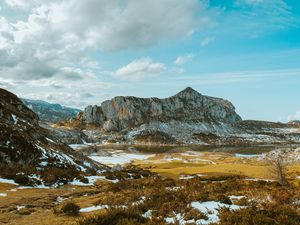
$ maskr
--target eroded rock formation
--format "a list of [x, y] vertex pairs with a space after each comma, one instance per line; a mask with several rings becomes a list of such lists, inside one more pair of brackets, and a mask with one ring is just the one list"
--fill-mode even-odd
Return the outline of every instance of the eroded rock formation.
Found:
[[153, 98], [147, 98], [127, 97], [119, 96], [104, 102], [99, 106], [89, 106], [84, 110], [83, 117], [84, 122], [97, 124], [100, 127], [105, 131], [118, 131], [127, 130], [154, 121], [163, 122], [178, 121], [186, 123], [196, 123], [203, 122], [207, 123], [222, 122], [231, 124], [241, 120], [241, 117], [236, 113], [233, 105], [228, 101], [223, 99], [206, 96], [201, 94], [189, 87], [173, 96], [165, 99]]

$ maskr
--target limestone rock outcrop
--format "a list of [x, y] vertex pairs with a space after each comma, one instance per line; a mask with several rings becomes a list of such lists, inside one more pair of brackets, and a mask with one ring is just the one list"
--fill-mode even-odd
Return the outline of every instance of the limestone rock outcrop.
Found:
[[120, 96], [116, 97], [111, 100], [105, 101], [99, 106], [88, 106], [83, 113], [83, 119], [85, 123], [95, 123], [105, 131], [118, 131], [127, 130], [152, 122], [162, 122], [167, 123], [171, 121], [179, 121], [185, 123], [198, 123], [202, 122], [209, 123], [219, 122], [231, 124], [241, 121], [241, 117], [235, 112], [235, 107], [228, 101], [223, 99], [206, 96], [199, 93], [192, 88], [188, 87], [174, 96], [165, 99], [153, 98], [139, 98], [130, 96], [128, 97]]
[[235, 112], [235, 108], [231, 102], [220, 98], [211, 97], [203, 95], [188, 87], [177, 94], [168, 98], [161, 99], [157, 98], [139, 98], [130, 96], [126, 97], [120, 96], [104, 102], [99, 106], [89, 106], [76, 118], [66, 127], [74, 127], [80, 129], [89, 137], [97, 142], [119, 143], [134, 144], [190, 144], [213, 145], [240, 145], [259, 144], [282, 143], [300, 143], [300, 131], [298, 123], [276, 123], [265, 121], [243, 121], [239, 115]]

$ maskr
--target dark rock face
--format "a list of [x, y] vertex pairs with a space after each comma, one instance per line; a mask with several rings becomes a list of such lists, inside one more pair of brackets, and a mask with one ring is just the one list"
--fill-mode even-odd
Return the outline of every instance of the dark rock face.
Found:
[[1, 122], [9, 122], [10, 124], [14, 124], [18, 121], [15, 120], [18, 118], [21, 120], [18, 122], [22, 122], [24, 123], [25, 121], [29, 122], [33, 126], [38, 124], [38, 117], [36, 114], [23, 104], [21, 100], [15, 95], [3, 89], [0, 89], [0, 97], [1, 95], [0, 102], [0, 118]]
[[84, 111], [83, 118], [86, 123], [93, 123], [97, 124], [105, 131], [118, 131], [127, 130], [154, 121], [165, 122], [174, 121], [178, 121], [186, 123], [213, 122], [220, 122], [232, 124], [241, 120], [241, 117], [236, 113], [233, 105], [227, 100], [205, 96], [190, 88], [188, 88], [171, 97], [163, 99], [155, 98], [124, 97], [120, 96], [104, 102], [99, 106], [88, 106]]
[[40, 183], [44, 181], [48, 184], [52, 184], [58, 182], [66, 182], [88, 171], [92, 171], [92, 167], [100, 169], [100, 165], [93, 164], [92, 161], [74, 152], [73, 150], [50, 135], [49, 131], [40, 127], [37, 115], [22, 103], [22, 101], [15, 95], [3, 89], [0, 89], [0, 176], [12, 179], [18, 174], [23, 174], [27, 184], [29, 181], [29, 177], [35, 177], [33, 183], [38, 182]]
[[40, 120], [47, 122], [51, 122], [54, 123], [66, 120], [76, 116], [80, 111], [79, 109], [71, 108], [63, 106], [59, 104], [53, 104], [43, 101], [38, 100], [34, 100], [22, 99], [23, 103], [34, 112], [39, 116]]

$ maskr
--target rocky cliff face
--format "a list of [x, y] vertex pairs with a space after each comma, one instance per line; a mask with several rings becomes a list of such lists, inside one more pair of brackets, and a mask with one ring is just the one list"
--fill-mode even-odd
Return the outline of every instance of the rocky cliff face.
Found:
[[0, 176], [6, 178], [13, 179], [22, 184], [58, 184], [65, 183], [75, 178], [79, 178], [84, 174], [95, 171], [93, 170], [101, 167], [101, 165], [96, 165], [90, 160], [76, 153], [70, 148], [54, 138], [47, 130], [40, 127], [38, 121], [38, 116], [21, 102], [22, 101], [15, 95], [3, 89], [0, 89]]
[[111, 140], [114, 142], [144, 144], [198, 144], [225, 145], [287, 143], [300, 143], [300, 127], [295, 123], [288, 124], [259, 121], [242, 121], [241, 117], [236, 113], [233, 105], [228, 101], [223, 99], [206, 96], [199, 93], [191, 88], [186, 89], [171, 97], [163, 99], [153, 98], [124, 97], [120, 96], [104, 102], [99, 106], [88, 106], [77, 118], [70, 122], [71, 127], [80, 127], [91, 140], [101, 141], [106, 140]]
[[177, 121], [185, 123], [212, 123], [219, 122], [231, 124], [241, 120], [241, 117], [236, 113], [233, 105], [227, 100], [205, 96], [190, 88], [188, 88], [171, 97], [163, 99], [155, 98], [124, 97], [120, 96], [104, 102], [99, 106], [89, 106], [84, 110], [83, 119], [86, 123], [95, 123], [105, 131], [118, 131], [127, 130], [152, 122], [160, 122], [167, 123], [171, 121]]

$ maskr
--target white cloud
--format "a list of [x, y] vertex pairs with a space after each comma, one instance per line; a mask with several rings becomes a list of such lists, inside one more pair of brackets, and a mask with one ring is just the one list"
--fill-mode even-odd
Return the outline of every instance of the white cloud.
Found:
[[197, 0], [182, 1], [178, 0], [151, 1], [95, 0], [78, 1], [74, 0], [66, 0], [62, 1], [54, 0], [45, 1], [41, 0], [6, 0], [5, 3], [14, 10], [22, 10], [22, 20], [12, 20], [8, 17], [0, 17], [0, 85], [24, 97], [39, 99], [75, 106], [84, 106], [91, 103], [101, 102], [101, 95], [98, 90], [109, 89], [115, 85], [102, 81], [101, 77], [107, 80], [107, 75], [111, 75], [124, 80], [138, 80], [157, 75], [166, 70], [165, 64], [154, 62], [149, 58], [142, 58], [134, 61], [114, 72], [105, 72], [96, 58], [90, 58], [86, 52], [97, 50], [114, 51], [126, 49], [138, 49], [145, 48], [159, 42], [171, 39], [179, 39], [184, 38], [200, 28], [206, 26], [209, 22], [209, 18], [206, 14], [206, 6]]
[[115, 77], [125, 80], [139, 80], [147, 78], [160, 73], [166, 70], [166, 68], [164, 64], [160, 63], [155, 63], [149, 58], [140, 58], [142, 59], [137, 59], [133, 61], [127, 65], [117, 70], [113, 75]]
[[195, 54], [191, 53], [181, 56], [178, 56], [174, 62], [173, 62], [174, 64], [179, 66], [182, 65], [183, 65], [192, 60], [195, 56]]
[[[0, 76], [18, 79], [39, 79], [53, 76], [57, 73], [66, 65], [73, 65], [83, 61], [85, 51], [92, 48], [112, 51], [126, 49], [144, 48], [161, 41], [172, 38], [183, 38], [192, 33], [199, 28], [209, 24], [210, 18], [207, 14], [207, 5], [197, 0], [190, 0], [186, 1], [174, 0], [153, 1], [149, 0], [140, 1], [104, 0], [88, 0], [84, 1], [70, 0], [59, 1], [55, 0], [44, 1], [40, 0], [5, 0], [6, 4], [12, 7], [20, 8], [29, 7], [27, 20], [22, 20], [12, 23], [8, 22], [6, 18], [0, 17], [0, 60]], [[84, 67], [88, 70], [99, 70], [100, 66], [88, 58]]]
[[215, 37], [206, 37], [201, 41], [201, 45], [202, 47], [206, 46], [211, 43], [215, 41]]
[[103, 0], [91, 0], [85, 1], [70, 0], [59, 3], [51, 4], [48, 8], [49, 12], [47, 16], [49, 23], [54, 27], [64, 32], [74, 34], [85, 44], [90, 47], [94, 47], [106, 50], [113, 51], [123, 49], [128, 49], [143, 48], [169, 38], [182, 38], [196, 31], [198, 28], [207, 26], [210, 22], [210, 17], [206, 15], [206, 5], [197, 0], [189, 0], [185, 1], [179, 0], [171, 0], [155, 1], [151, 0], [137, 1], [129, 1], [113, 0], [109, 1]]
[[295, 113], [296, 114], [290, 115], [288, 117], [288, 121], [296, 120], [300, 120], [300, 110]]
[[30, 0], [26, 1], [27, 0], [5, 0], [5, 3], [10, 6], [13, 7], [18, 7], [22, 8], [27, 7], [29, 6]]

